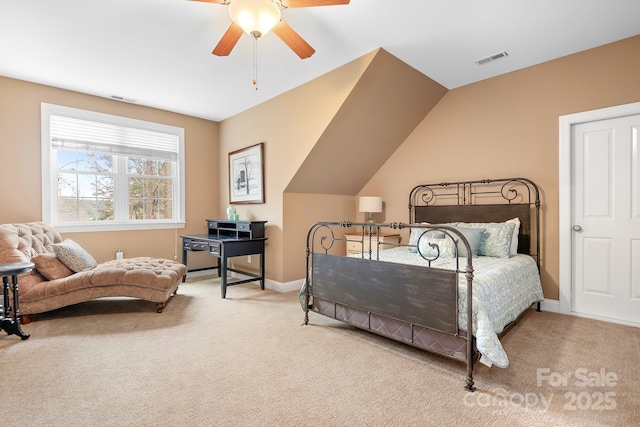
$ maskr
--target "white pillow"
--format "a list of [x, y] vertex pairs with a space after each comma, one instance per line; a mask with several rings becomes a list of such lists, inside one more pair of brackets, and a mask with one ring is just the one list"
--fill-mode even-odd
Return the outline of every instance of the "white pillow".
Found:
[[[410, 231], [409, 241], [408, 244], [412, 246], [413, 246], [417, 245], [418, 239], [420, 235], [424, 232], [424, 229], [414, 228], [413, 227]], [[428, 223], [422, 222], [424, 223], [417, 224], [420, 225], [431, 225]]]
[[[429, 230], [424, 228], [412, 228], [410, 231], [409, 241], [408, 243], [410, 252], [415, 253], [417, 252], [417, 245], [419, 244], [418, 239], [419, 241], [421, 235], [426, 232], [425, 237], [436, 238], [443, 238], [445, 234], [433, 230]], [[425, 222], [421, 223], [412, 225], [419, 225], [428, 226], [432, 224]]]
[[96, 260], [84, 249], [77, 243], [70, 239], [65, 239], [63, 242], [52, 245], [54, 252], [59, 260], [71, 270], [75, 272], [90, 270], [97, 266]]
[[[448, 258], [452, 257], [453, 249], [453, 241], [449, 238], [442, 238], [424, 237], [421, 239], [419, 239], [419, 244], [420, 254], [425, 257], [432, 259], [439, 258]], [[431, 244], [436, 245], [435, 247], [430, 246]]]
[[518, 217], [512, 219], [504, 222], [507, 223], [513, 223], [515, 224], [515, 228], [514, 228], [510, 247], [509, 256], [513, 256], [517, 254], [518, 246], [519, 231], [520, 229], [521, 223]]

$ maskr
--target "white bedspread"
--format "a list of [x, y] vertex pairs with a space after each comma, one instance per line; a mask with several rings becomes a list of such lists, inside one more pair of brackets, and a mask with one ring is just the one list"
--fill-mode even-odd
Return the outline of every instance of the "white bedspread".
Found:
[[[480, 257], [473, 258], [474, 277], [472, 285], [473, 303], [472, 309], [473, 317], [473, 332], [478, 350], [495, 365], [502, 368], [508, 367], [509, 360], [498, 338], [498, 334], [524, 311], [534, 303], [543, 300], [543, 295], [538, 271], [535, 261], [530, 256], [518, 254], [510, 258]], [[405, 264], [426, 265], [426, 261], [417, 254], [409, 252], [406, 247], [399, 247], [380, 252], [380, 260]], [[467, 287], [465, 274], [459, 274], [458, 307], [458, 321], [460, 329], [466, 330], [467, 322]], [[455, 269], [455, 258], [444, 258], [432, 262], [431, 267]], [[466, 270], [466, 258], [460, 258], [460, 270]]]

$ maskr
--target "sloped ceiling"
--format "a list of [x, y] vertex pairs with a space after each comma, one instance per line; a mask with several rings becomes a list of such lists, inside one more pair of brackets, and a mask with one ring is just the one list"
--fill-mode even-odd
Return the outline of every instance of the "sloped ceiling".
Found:
[[444, 87], [384, 50], [379, 49], [366, 70], [315, 145], [284, 192], [344, 195], [356, 195], [448, 90]]

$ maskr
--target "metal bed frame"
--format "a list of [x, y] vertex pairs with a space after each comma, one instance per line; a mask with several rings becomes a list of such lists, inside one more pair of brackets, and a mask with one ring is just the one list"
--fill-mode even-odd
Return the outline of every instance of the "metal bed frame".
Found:
[[[457, 303], [458, 275], [464, 274], [467, 285], [467, 320], [466, 331], [472, 331], [472, 308], [473, 262], [469, 243], [459, 231], [444, 224], [454, 222], [503, 222], [518, 216], [520, 223], [518, 253], [531, 254], [540, 270], [540, 203], [538, 186], [527, 178], [510, 178], [418, 185], [409, 194], [409, 224], [401, 223], [374, 224], [347, 222], [317, 222], [310, 227], [307, 234], [306, 259], [307, 275], [303, 294], [304, 324], [309, 324], [309, 311], [313, 311], [383, 336], [466, 363], [467, 369], [465, 389], [474, 391], [473, 366], [478, 357], [474, 337], [459, 328]], [[458, 258], [456, 270], [431, 268], [430, 262], [434, 260], [419, 251], [419, 242], [414, 243], [418, 252], [427, 262], [427, 266], [406, 265], [379, 261], [379, 251], [395, 245], [378, 241], [375, 234], [390, 231], [419, 229], [420, 239], [431, 231], [439, 231], [466, 247], [468, 256]], [[342, 235], [354, 227], [360, 230], [362, 249], [359, 257], [344, 257], [341, 249], [346, 240]], [[501, 335], [510, 329], [511, 325], [506, 325]]]

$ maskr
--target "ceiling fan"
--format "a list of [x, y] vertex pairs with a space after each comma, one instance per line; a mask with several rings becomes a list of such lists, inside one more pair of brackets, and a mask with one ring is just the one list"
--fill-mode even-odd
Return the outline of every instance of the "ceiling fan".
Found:
[[349, 4], [350, 0], [191, 0], [224, 5], [228, 5], [232, 22], [212, 52], [215, 56], [228, 56], [244, 31], [255, 39], [263, 36], [271, 30], [292, 50], [303, 60], [311, 56], [316, 52], [303, 38], [281, 19], [280, 9], [338, 5]]

